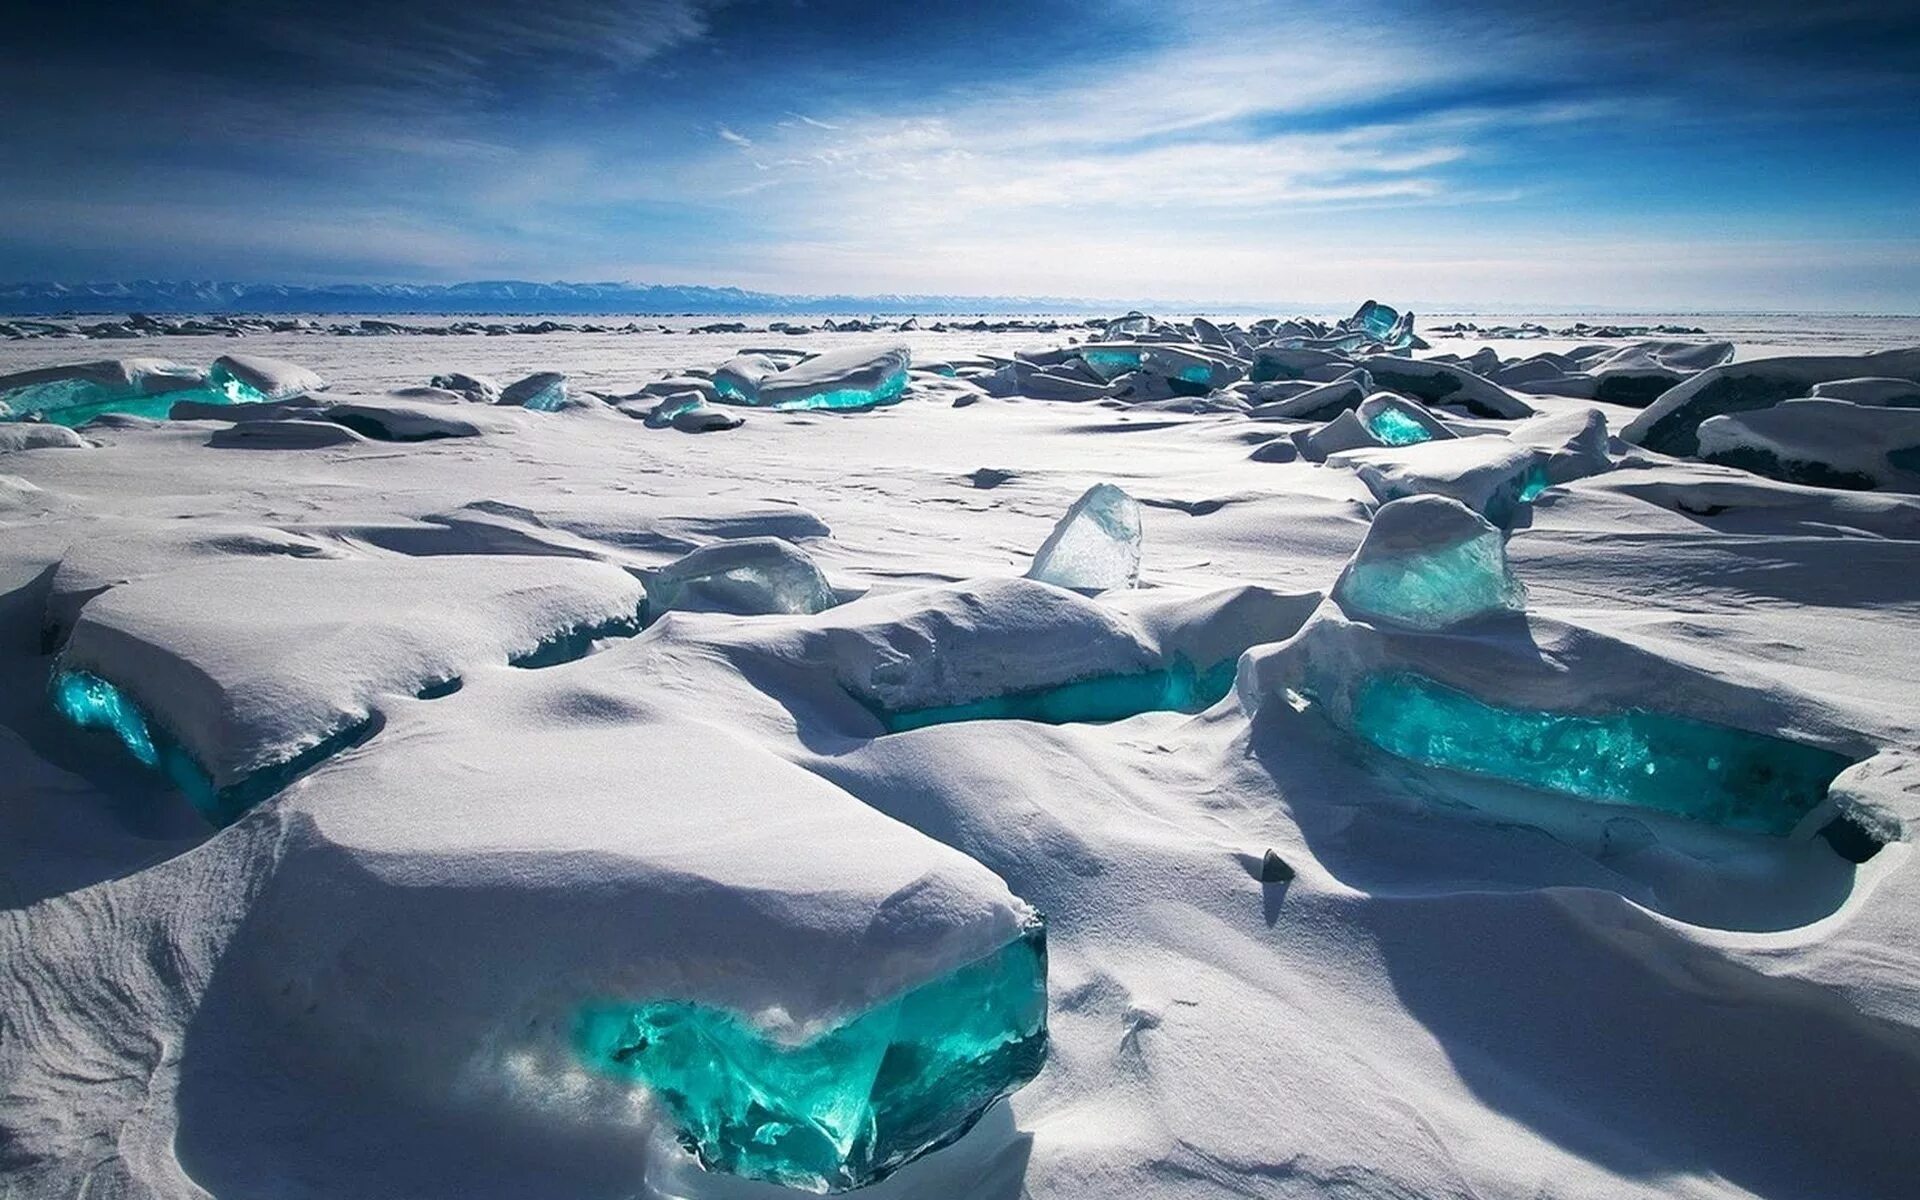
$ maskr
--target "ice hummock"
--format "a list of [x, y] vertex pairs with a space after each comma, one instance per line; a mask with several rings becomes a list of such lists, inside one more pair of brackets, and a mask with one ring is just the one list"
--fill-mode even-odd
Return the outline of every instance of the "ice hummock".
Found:
[[594, 1069], [642, 1083], [670, 1113], [680, 1142], [707, 1168], [810, 1192], [839, 1192], [876, 1182], [904, 1164], [963, 1135], [991, 1105], [1035, 1077], [1045, 1061], [1047, 1001], [1044, 925], [1036, 916], [1016, 939], [992, 954], [909, 990], [799, 1044], [782, 1044], [737, 1012], [679, 1000], [592, 1004], [581, 1012], [575, 1032], [579, 1054]]
[[1350, 616], [1424, 630], [1440, 629], [1488, 614], [1523, 610], [1526, 592], [1508, 564], [1503, 533], [1457, 500], [1441, 496], [1419, 495], [1389, 501], [1376, 511], [1366, 537], [1334, 585], [1333, 597]]
[[0, 420], [42, 419], [61, 425], [78, 426], [99, 415], [114, 412], [160, 418], [165, 417], [174, 400], [191, 393], [197, 395], [208, 391], [208, 381], [200, 372], [163, 358], [126, 358], [41, 368], [0, 376]]
[[[533, 665], [585, 637], [637, 632], [642, 585], [613, 565], [577, 559], [452, 555], [396, 561], [272, 556], [209, 562], [120, 584], [86, 602], [60, 655], [58, 670], [111, 683], [120, 700], [62, 705], [63, 716], [89, 725], [88, 712], [137, 711], [153, 745], [177, 744], [207, 782], [185, 790], [211, 820], [226, 821], [298, 772], [370, 731], [386, 696], [406, 695], [486, 665]], [[155, 766], [125, 722], [112, 727], [136, 758]], [[243, 623], [227, 619], [235, 611], [249, 614]], [[62, 684], [55, 703], [72, 693]]]
[[1142, 517], [1138, 501], [1110, 482], [1095, 484], [1070, 506], [1038, 551], [1026, 577], [1065, 588], [1091, 591], [1135, 587], [1139, 581], [1142, 537]]

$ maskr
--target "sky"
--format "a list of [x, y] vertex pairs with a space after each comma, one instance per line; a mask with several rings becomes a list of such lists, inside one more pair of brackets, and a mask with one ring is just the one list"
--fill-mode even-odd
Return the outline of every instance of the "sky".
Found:
[[917, 0], [898, 4], [738, 0], [116, 0], [8, 1], [0, 74], [0, 279], [75, 282], [160, 278], [302, 283], [521, 279], [713, 284], [789, 293], [907, 293], [1309, 303], [1379, 299], [1455, 307], [1920, 312], [1920, 3], [1514, 0], [1283, 4], [1170, 0]]

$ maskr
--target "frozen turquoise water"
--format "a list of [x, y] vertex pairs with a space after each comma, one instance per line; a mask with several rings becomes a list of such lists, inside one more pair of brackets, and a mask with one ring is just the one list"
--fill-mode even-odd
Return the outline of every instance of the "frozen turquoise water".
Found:
[[1821, 804], [1832, 781], [1852, 760], [1835, 752], [1774, 737], [1649, 711], [1629, 710], [1600, 716], [1498, 707], [1415, 673], [1380, 674], [1364, 681], [1353, 696], [1352, 719], [1355, 732], [1379, 748], [1412, 761], [1505, 780], [1600, 803], [1649, 809], [1737, 830], [1784, 837]]
[[779, 411], [868, 408], [894, 404], [902, 398], [908, 383], [908, 373], [902, 371], [889, 376], [873, 389], [853, 388], [834, 389], [782, 400], [766, 406]]
[[1391, 408], [1381, 408], [1366, 420], [1367, 428], [1383, 442], [1390, 446], [1399, 446], [1415, 444], [1431, 440], [1433, 434], [1420, 423], [1399, 410]]
[[1143, 352], [1138, 350], [1121, 350], [1089, 348], [1081, 350], [1081, 358], [1093, 371], [1104, 379], [1110, 380], [1141, 367], [1143, 360]]
[[53, 699], [57, 712], [78, 727], [104, 729], [113, 733], [136, 760], [149, 767], [159, 766], [159, 756], [152, 733], [142, 712], [119, 688], [105, 680], [86, 672], [63, 672], [54, 679]]
[[963, 1135], [993, 1103], [1035, 1078], [1045, 1061], [1047, 1045], [1046, 949], [1044, 924], [1036, 917], [1019, 937], [995, 953], [875, 1006], [809, 1040], [789, 1045], [770, 1037], [737, 1012], [684, 1001], [594, 1002], [580, 1011], [575, 1030], [575, 1050], [591, 1068], [644, 1086], [656, 1097], [686, 1147], [705, 1168], [812, 1192], [834, 1192], [862, 1186]]
[[1202, 672], [1182, 658], [1166, 668], [1131, 674], [1102, 676], [1046, 688], [1032, 689], [948, 705], [896, 711], [881, 710], [878, 715], [891, 734], [932, 725], [978, 720], [1022, 720], [1053, 724], [1110, 722], [1154, 711], [1199, 712], [1218, 702], [1232, 689], [1237, 658], [1230, 658]]

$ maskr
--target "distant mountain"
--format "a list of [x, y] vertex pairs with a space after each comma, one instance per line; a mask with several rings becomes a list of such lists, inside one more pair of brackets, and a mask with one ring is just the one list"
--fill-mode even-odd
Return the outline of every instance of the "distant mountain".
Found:
[[442, 285], [393, 284], [284, 285], [178, 281], [77, 284], [35, 283], [0, 284], [0, 314], [122, 313], [485, 314], [521, 315], [536, 314], [896, 314], [1083, 313], [1124, 311], [1130, 304], [1051, 297], [990, 297], [937, 295], [801, 296], [692, 285], [502, 281], [480, 281]]

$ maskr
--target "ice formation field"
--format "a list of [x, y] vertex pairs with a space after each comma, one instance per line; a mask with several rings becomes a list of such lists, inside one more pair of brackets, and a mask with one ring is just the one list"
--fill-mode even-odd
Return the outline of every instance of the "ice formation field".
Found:
[[0, 352], [0, 1125], [0, 1196], [241, 1200], [884, 1197], [1895, 1198], [1920, 1194], [1920, 874], [1909, 845], [1920, 822], [1920, 323], [1760, 320], [1708, 328], [1657, 318], [1607, 325], [1414, 315], [1373, 303], [1338, 319], [1153, 318], [1000, 322], [672, 323], [432, 337], [387, 325], [13, 321]]

